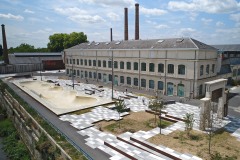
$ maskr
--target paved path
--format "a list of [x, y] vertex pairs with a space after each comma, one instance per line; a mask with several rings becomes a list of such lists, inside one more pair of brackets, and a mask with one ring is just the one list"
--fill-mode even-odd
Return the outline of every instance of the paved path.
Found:
[[35, 100], [25, 93], [23, 92], [17, 87], [11, 83], [9, 82], [6, 83], [15, 91], [16, 95], [17, 94], [22, 98], [39, 113], [43, 116], [57, 128], [63, 133], [70, 139], [78, 146], [80, 147], [86, 152], [94, 159], [100, 159], [102, 160], [109, 159], [110, 155], [104, 153], [98, 149], [93, 149], [85, 145], [85, 140], [83, 140], [87, 137], [82, 136], [77, 133], [78, 130], [73, 127], [70, 124], [69, 126], [69, 122], [64, 122], [59, 119], [60, 118], [50, 111], [45, 107]]

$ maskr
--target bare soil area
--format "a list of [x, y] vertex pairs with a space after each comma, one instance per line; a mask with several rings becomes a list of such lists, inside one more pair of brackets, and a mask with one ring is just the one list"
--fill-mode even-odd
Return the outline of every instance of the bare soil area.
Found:
[[193, 155], [197, 155], [197, 156], [207, 160], [239, 160], [240, 158], [240, 143], [236, 138], [232, 136], [227, 132], [223, 131], [219, 131], [219, 132], [212, 135], [211, 140], [211, 156], [209, 153], [209, 136], [208, 134], [196, 131], [191, 131], [189, 136], [185, 133], [187, 132], [180, 131], [175, 131], [168, 135], [157, 135], [147, 140], [150, 142], [157, 145], [162, 145], [170, 148], [182, 153], [189, 153]]

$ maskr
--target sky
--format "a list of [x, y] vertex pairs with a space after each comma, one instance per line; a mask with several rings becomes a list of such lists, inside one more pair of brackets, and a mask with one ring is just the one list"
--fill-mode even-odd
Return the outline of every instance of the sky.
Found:
[[[113, 28], [113, 40], [124, 40], [124, 8], [128, 7], [129, 39], [134, 39], [135, 9], [135, 3], [139, 3], [140, 25], [140, 39], [154, 39], [173, 38], [190, 37], [207, 44], [240, 44], [240, 0], [1, 0], [0, 7], [0, 23], [5, 25], [8, 47], [14, 47], [18, 46], [22, 43], [27, 43], [36, 47], [47, 47], [48, 40], [49, 36], [58, 33], [84, 32], [88, 36], [88, 41], [103, 42], [110, 40], [110, 28]], [[2, 35], [0, 39], [2, 45]]]

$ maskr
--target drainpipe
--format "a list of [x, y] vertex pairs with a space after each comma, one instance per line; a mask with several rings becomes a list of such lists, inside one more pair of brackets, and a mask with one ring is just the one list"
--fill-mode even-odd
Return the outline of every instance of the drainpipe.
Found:
[[[196, 51], [195, 49], [195, 53], [194, 64], [194, 74], [193, 87], [193, 98], [195, 98], [195, 88], [196, 74]], [[191, 91], [190, 90], [190, 92], [191, 92]]]
[[140, 49], [139, 52], [139, 79], [138, 88], [140, 91], [140, 87], [141, 83], [140, 85], [141, 82], [140, 77], [141, 79], [140, 73], [141, 75], [141, 70], [140, 57], [141, 57], [140, 54]]

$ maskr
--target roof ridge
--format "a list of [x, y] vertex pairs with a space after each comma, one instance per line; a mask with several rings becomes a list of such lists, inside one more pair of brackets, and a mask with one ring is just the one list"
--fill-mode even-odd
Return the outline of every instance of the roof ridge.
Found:
[[196, 47], [196, 48], [200, 49], [199, 48], [194, 41], [195, 39], [189, 37], [189, 38], [191, 41]]

